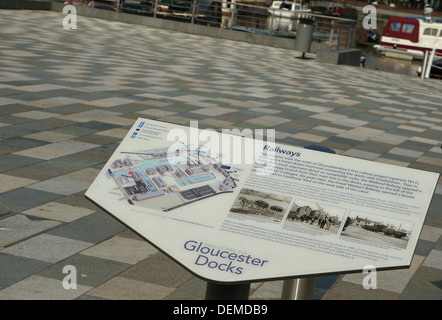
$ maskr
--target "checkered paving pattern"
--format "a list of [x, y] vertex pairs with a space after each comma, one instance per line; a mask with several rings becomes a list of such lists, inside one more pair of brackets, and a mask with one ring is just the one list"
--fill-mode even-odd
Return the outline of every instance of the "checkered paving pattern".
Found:
[[[317, 144], [335, 149], [337, 154], [442, 173], [442, 82], [352, 67], [322, 64], [313, 59], [299, 59], [299, 52], [168, 31], [109, 21], [78, 17], [78, 30], [63, 30], [62, 25], [63, 15], [59, 12], [19, 11], [0, 10], [0, 299], [204, 299], [205, 283], [189, 273], [112, 218], [84, 199], [83, 194], [135, 120], [140, 117], [184, 125], [197, 119], [200, 128], [274, 128], [279, 142], [301, 147]], [[317, 277], [314, 299], [442, 299], [442, 182], [439, 183], [410, 269], [378, 272], [378, 290], [363, 290], [361, 274]], [[252, 283], [250, 298], [255, 299], [280, 299], [282, 281]], [[63, 289], [64, 267], [68, 265], [76, 266], [78, 274], [76, 291]]]

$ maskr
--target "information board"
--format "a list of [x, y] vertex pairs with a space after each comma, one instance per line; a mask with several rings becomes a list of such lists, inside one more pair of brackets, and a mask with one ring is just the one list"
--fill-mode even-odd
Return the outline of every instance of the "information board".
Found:
[[369, 265], [381, 269], [406, 267], [410, 265], [438, 179], [439, 174], [305, 149], [254, 139], [144, 119], [138, 119], [85, 194], [88, 198], [197, 276], [209, 281], [225, 283], [236, 283], [358, 271]]

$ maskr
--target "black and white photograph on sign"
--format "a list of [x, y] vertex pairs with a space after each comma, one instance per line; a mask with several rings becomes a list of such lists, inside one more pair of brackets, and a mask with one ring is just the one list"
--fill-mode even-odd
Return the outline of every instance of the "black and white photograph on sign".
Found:
[[387, 217], [360, 212], [352, 211], [346, 219], [341, 235], [358, 239], [377, 243], [404, 249], [406, 248], [413, 228], [413, 223], [394, 219], [387, 218]]
[[257, 218], [262, 218], [276, 222], [281, 222], [292, 198], [245, 188], [243, 188], [234, 203], [230, 211], [232, 213], [240, 214], [245, 216]]
[[295, 200], [289, 212], [285, 221], [285, 225], [289, 225], [301, 227], [306, 227], [337, 234], [345, 214], [346, 210], [342, 208], [334, 207], [329, 206], [309, 201]]

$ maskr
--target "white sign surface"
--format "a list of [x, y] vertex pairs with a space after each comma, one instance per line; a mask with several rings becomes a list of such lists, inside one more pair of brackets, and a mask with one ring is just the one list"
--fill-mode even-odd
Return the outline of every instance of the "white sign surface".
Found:
[[[435, 173], [400, 167], [262, 141], [258, 143], [250, 139], [139, 118], [86, 193], [86, 197], [143, 237], [197, 276], [210, 281], [234, 283], [363, 270], [366, 265], [374, 265], [377, 269], [406, 267], [410, 264], [439, 175]], [[256, 151], [256, 162], [244, 161]], [[215, 142], [221, 147], [216, 151]]]

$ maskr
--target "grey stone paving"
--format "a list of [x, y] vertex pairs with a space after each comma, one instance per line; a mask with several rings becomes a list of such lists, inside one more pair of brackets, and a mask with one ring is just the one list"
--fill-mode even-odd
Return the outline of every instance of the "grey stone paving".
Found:
[[[296, 59], [300, 54], [293, 51], [180, 33], [115, 22], [79, 17], [77, 30], [63, 30], [62, 25], [63, 14], [57, 12], [0, 10], [0, 299], [203, 299], [205, 284], [83, 198], [84, 192], [138, 116], [187, 126], [191, 120], [198, 120], [199, 128], [276, 128], [277, 141], [301, 147], [318, 144], [334, 149], [338, 154], [441, 173], [442, 169], [442, 82], [352, 67], [322, 64], [313, 59]], [[442, 184], [440, 180], [410, 269], [379, 272], [378, 290], [363, 290], [361, 275], [317, 277], [314, 299], [442, 299]], [[280, 299], [282, 281], [252, 283], [250, 298], [255, 299]], [[63, 267], [69, 264], [77, 266], [79, 278], [77, 290], [62, 289]]]

